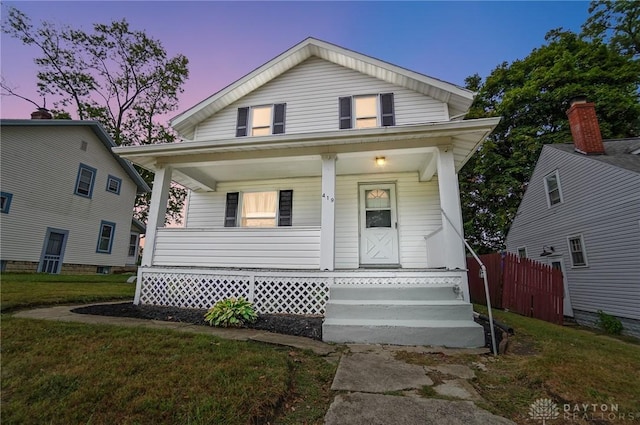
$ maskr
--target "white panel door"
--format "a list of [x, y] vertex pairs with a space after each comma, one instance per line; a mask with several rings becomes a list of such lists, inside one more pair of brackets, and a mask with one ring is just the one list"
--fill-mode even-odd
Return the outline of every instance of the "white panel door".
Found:
[[360, 224], [360, 265], [398, 265], [399, 261], [398, 252], [398, 240], [395, 184], [361, 184], [359, 192]]

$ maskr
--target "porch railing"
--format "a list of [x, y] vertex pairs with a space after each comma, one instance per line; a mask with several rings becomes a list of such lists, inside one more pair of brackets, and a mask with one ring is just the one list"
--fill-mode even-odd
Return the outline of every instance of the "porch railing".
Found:
[[279, 227], [273, 228], [162, 228], [157, 231], [153, 261], [153, 266], [219, 267], [233, 268], [238, 267], [289, 269], [318, 269], [320, 256], [320, 227]]

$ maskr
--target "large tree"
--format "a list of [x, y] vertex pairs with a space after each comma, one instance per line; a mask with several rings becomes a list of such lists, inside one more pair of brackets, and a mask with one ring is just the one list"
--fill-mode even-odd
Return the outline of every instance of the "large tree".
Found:
[[629, 137], [640, 134], [640, 106], [639, 102], [640, 64], [629, 55], [607, 45], [601, 37], [587, 38], [562, 29], [550, 31], [546, 37], [547, 44], [534, 50], [524, 59], [499, 65], [483, 82], [477, 74], [467, 79], [467, 86], [479, 92], [467, 118], [501, 116], [502, 120], [480, 150], [460, 172], [460, 181], [466, 234], [472, 244], [483, 253], [503, 249], [509, 226], [514, 218], [543, 144], [572, 142], [566, 114], [569, 100], [576, 95], [586, 95], [589, 100], [595, 102], [603, 138]]
[[[54, 107], [63, 110], [71, 108], [79, 120], [91, 119], [100, 121], [118, 145], [140, 145], [174, 141], [177, 136], [167, 127], [159, 123], [157, 118], [176, 109], [179, 94], [188, 75], [188, 60], [184, 55], [168, 56], [160, 41], [147, 36], [144, 32], [131, 29], [125, 19], [107, 24], [94, 24], [91, 32], [69, 27], [60, 27], [44, 22], [38, 27], [34, 27], [27, 16], [15, 8], [9, 8], [2, 26], [2, 31], [28, 45], [37, 47], [42, 55], [34, 59], [39, 69], [37, 73], [38, 91], [43, 98], [52, 97]], [[185, 190], [173, 186], [168, 208], [167, 220], [179, 221], [185, 194]], [[136, 217], [146, 222], [149, 193], [136, 199]], [[145, 170], [139, 170], [151, 186], [153, 175]]]

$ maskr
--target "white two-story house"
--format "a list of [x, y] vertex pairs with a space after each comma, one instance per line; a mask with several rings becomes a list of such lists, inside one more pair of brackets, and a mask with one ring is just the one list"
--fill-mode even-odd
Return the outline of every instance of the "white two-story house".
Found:
[[1, 144], [0, 188], [2, 207], [0, 218], [0, 256], [3, 271], [23, 271], [53, 273], [107, 273], [126, 269], [135, 270], [138, 257], [140, 235], [145, 233], [145, 226], [132, 218], [136, 194], [151, 190], [131, 164], [114, 154], [111, 150], [115, 145], [99, 123], [93, 121], [53, 120], [47, 111], [37, 111], [32, 120], [6, 119], [0, 120]]
[[[185, 139], [182, 143], [114, 149], [119, 155], [156, 173], [150, 215], [136, 296], [136, 303], [206, 308], [222, 298], [243, 296], [253, 301], [260, 313], [324, 314], [324, 340], [467, 346], [483, 346], [482, 328], [473, 322], [467, 284], [457, 174], [500, 119], [462, 120], [475, 95], [466, 89], [310, 37], [171, 120], [173, 128]], [[165, 228], [162, 224], [171, 180], [190, 188], [184, 228]]]

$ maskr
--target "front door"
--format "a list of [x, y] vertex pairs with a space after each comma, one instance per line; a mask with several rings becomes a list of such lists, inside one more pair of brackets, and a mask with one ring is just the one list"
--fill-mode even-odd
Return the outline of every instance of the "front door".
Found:
[[361, 266], [378, 265], [398, 266], [399, 262], [398, 249], [397, 215], [396, 207], [395, 184], [391, 183], [384, 184], [361, 184], [359, 190], [360, 218], [360, 262]]
[[573, 313], [570, 297], [567, 278], [565, 271], [562, 257], [549, 257], [548, 261], [552, 268], [562, 271], [563, 275], [563, 315], [565, 316], [574, 317]]
[[64, 230], [48, 228], [44, 242], [43, 251], [38, 272], [56, 274], [60, 272], [64, 255], [68, 231]]

